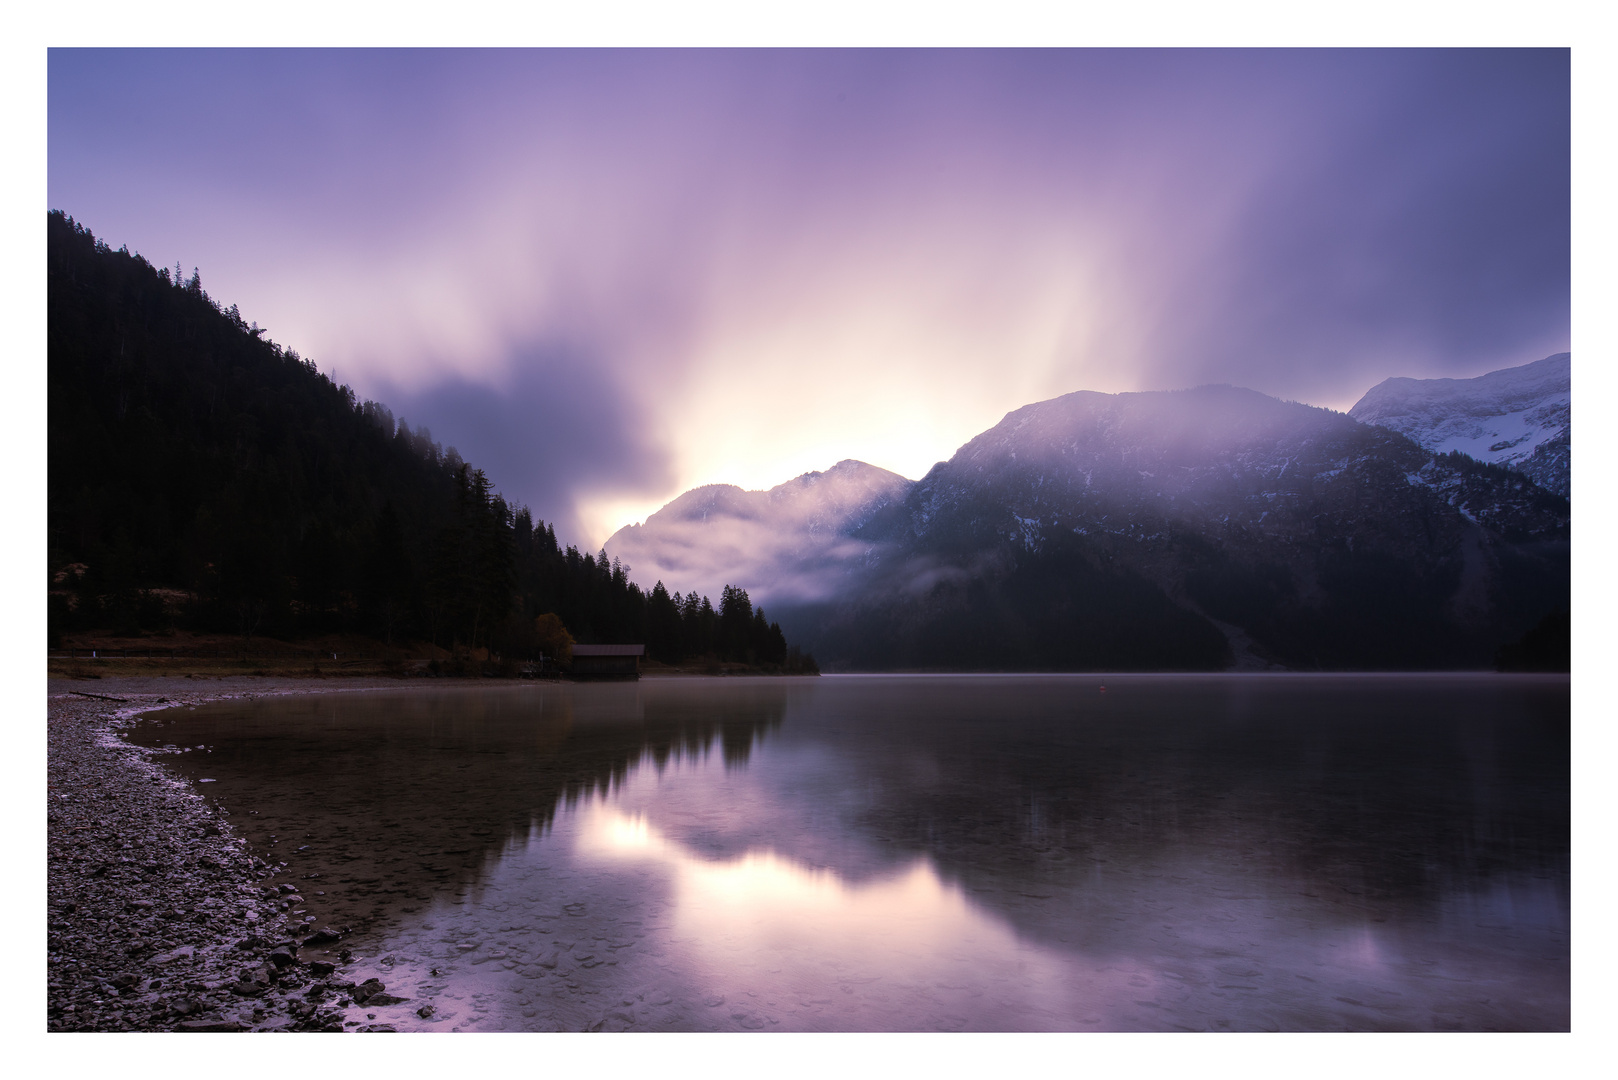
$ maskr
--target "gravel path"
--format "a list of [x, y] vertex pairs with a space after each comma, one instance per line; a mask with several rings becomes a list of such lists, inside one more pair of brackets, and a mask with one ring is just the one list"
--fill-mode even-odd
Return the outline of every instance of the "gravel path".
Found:
[[392, 1030], [347, 1017], [383, 986], [345, 981], [341, 930], [314, 933], [291, 920], [299, 899], [264, 883], [273, 867], [251, 853], [219, 810], [161, 764], [162, 752], [133, 747], [117, 736], [137, 712], [251, 694], [363, 689], [366, 683], [279, 679], [233, 679], [192, 683], [171, 679], [119, 679], [83, 684], [52, 680], [48, 705], [48, 1031]]

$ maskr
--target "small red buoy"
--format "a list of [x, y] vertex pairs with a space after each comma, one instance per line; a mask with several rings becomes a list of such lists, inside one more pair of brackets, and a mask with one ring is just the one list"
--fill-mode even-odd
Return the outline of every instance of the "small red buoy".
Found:
[[1103, 685], [1104, 686], [1100, 686], [1099, 690], [1101, 693], [1105, 693], [1107, 688]]

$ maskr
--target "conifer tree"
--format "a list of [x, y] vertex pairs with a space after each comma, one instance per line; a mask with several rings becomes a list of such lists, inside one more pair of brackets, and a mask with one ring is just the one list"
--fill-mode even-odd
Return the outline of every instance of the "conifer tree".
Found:
[[[518, 658], [535, 649], [535, 619], [549, 613], [582, 642], [646, 643], [655, 657], [718, 655], [720, 614], [707, 597], [638, 588], [623, 563], [560, 545], [555, 528], [497, 494], [489, 477], [376, 402], [362, 401], [230, 307], [206, 297], [196, 268], [187, 281], [180, 264], [160, 270], [128, 251], [115, 251], [61, 213], [48, 218], [48, 541], [52, 570], [63, 578], [51, 603], [51, 635], [118, 625], [136, 634], [166, 619], [152, 589], [173, 590], [189, 598], [176, 614], [184, 629], [288, 637], [331, 631], [369, 633], [393, 644], [425, 639], [446, 647], [485, 645]], [[727, 607], [754, 614], [740, 590]], [[742, 653], [756, 635], [749, 623], [740, 638]]]
[[663, 662], [674, 663], [683, 658], [680, 608], [659, 579], [647, 600], [647, 647], [649, 655]]

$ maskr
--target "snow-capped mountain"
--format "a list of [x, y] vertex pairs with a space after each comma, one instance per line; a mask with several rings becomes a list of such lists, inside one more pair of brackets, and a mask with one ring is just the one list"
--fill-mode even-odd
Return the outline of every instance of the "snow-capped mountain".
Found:
[[1023, 669], [1416, 668], [1488, 666], [1497, 648], [1568, 604], [1568, 501], [1512, 470], [1425, 448], [1399, 433], [1337, 413], [1226, 386], [1136, 394], [1075, 393], [1015, 410], [916, 482], [853, 460], [758, 493], [720, 484], [687, 492], [646, 521], [616, 533], [606, 549], [632, 567], [635, 580], [715, 596], [725, 583], [743, 586], [828, 669]]
[[914, 482], [891, 472], [850, 458], [823, 472], [808, 472], [767, 491], [748, 491], [734, 485], [709, 485], [686, 492], [649, 517], [644, 524], [625, 527], [608, 539], [604, 550], [630, 567], [633, 579], [647, 587], [659, 579], [672, 591], [691, 591], [717, 599], [726, 583], [746, 589], [755, 603], [806, 602], [821, 600], [842, 587], [849, 568], [860, 564], [872, 546], [850, 536], [877, 511], [902, 498]]
[[1571, 371], [1570, 354], [1560, 353], [1526, 365], [1494, 371], [1472, 379], [1430, 379], [1390, 378], [1372, 388], [1348, 413], [1353, 419], [1397, 431], [1436, 453], [1461, 452], [1481, 461], [1511, 467], [1533, 478], [1541, 486], [1565, 496], [1569, 495]]
[[1314, 668], [1486, 666], [1497, 647], [1567, 603], [1567, 502], [1514, 473], [1464, 458], [1436, 455], [1397, 433], [1335, 413], [1229, 386], [1186, 391], [1111, 395], [1080, 392], [1015, 410], [851, 534], [872, 544], [856, 588], [817, 610], [776, 612], [826, 662], [872, 667], [1218, 667], [1228, 663]]

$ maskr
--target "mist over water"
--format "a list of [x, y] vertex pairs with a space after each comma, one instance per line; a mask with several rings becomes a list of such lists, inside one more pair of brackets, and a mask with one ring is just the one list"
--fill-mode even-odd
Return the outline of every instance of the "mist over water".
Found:
[[320, 925], [354, 925], [352, 979], [378, 976], [406, 1004], [350, 1010], [351, 1018], [440, 1030], [1565, 1030], [1569, 1023], [1568, 680], [1564, 677], [1442, 676], [1082, 676], [651, 680], [631, 685], [476, 686], [234, 702], [156, 717], [138, 739], [202, 748], [171, 758], [231, 812], [232, 825], [300, 887]]

